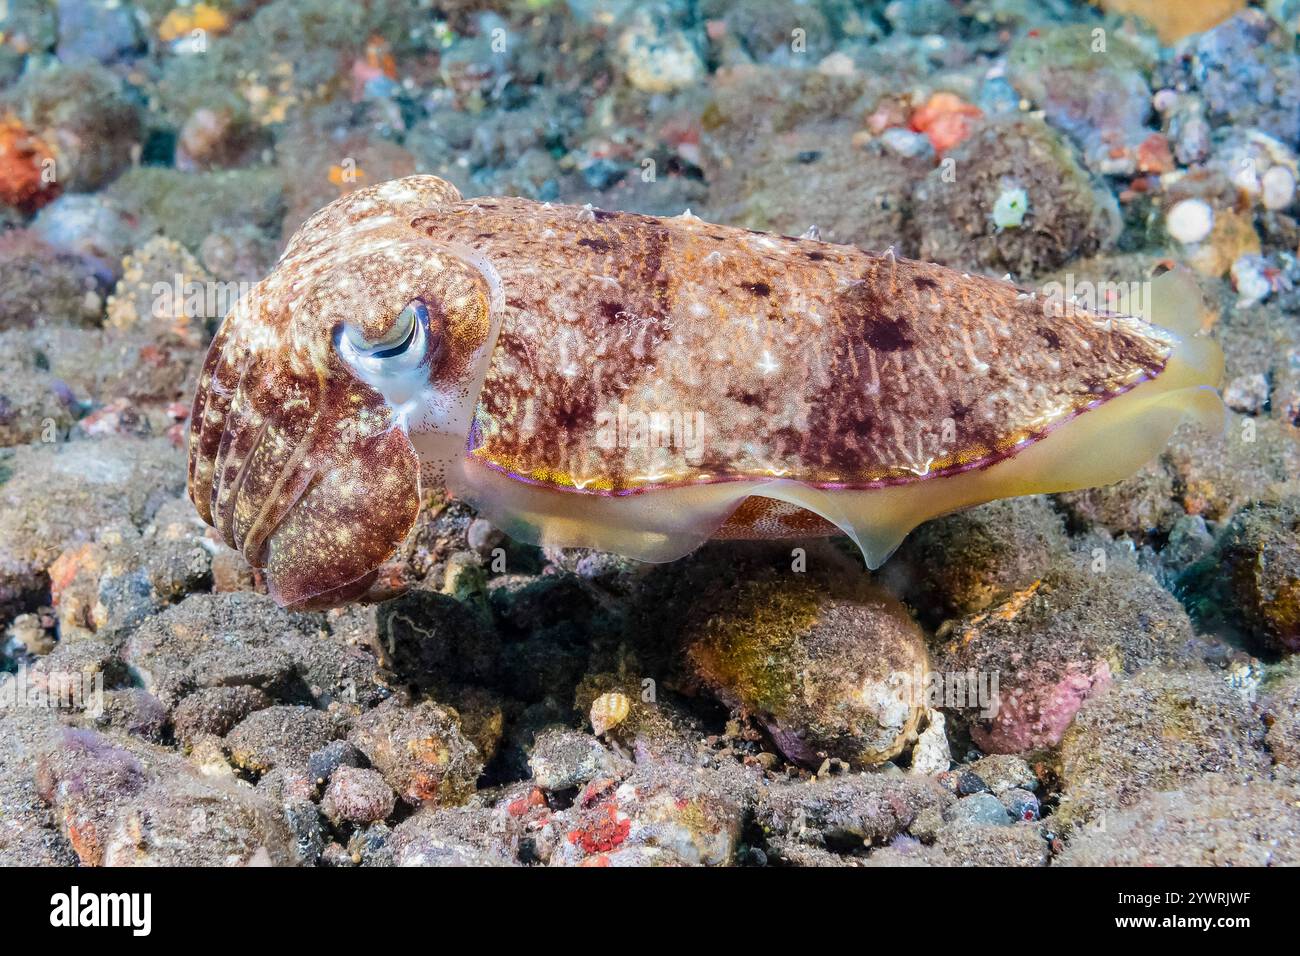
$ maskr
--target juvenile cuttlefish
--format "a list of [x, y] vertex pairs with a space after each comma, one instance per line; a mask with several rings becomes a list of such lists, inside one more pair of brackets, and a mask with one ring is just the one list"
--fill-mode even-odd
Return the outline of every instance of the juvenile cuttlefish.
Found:
[[1189, 414], [1221, 427], [1221, 352], [1202, 334], [1200, 297], [1188, 276], [1170, 271], [1152, 282], [1143, 316], [1108, 312], [1022, 291], [1010, 283], [858, 248], [714, 225], [688, 214], [664, 218], [502, 198], [464, 199], [441, 178], [416, 176], [357, 190], [315, 213], [292, 238], [275, 269], [230, 311], [210, 347], [194, 399], [189, 442], [189, 492], [200, 514], [265, 575], [270, 593], [282, 607], [328, 606], [361, 597], [415, 524], [423, 490], [438, 484], [518, 540], [545, 545], [591, 547], [649, 561], [674, 560], [710, 538], [783, 538], [843, 532], [858, 545], [869, 567], [878, 567], [912, 528], [930, 518], [997, 498], [1099, 486], [1128, 476], [1162, 449], [1176, 425]]

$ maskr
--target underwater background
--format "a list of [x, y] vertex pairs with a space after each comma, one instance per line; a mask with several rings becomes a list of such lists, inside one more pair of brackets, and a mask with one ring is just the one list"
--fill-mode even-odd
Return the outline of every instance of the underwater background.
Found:
[[[214, 0], [0, 0], [0, 865], [1063, 865], [1300, 863], [1300, 234], [1296, 190], [1300, 127], [1300, 1], [812, 0], [498, 0]], [[1226, 429], [1182, 426], [1162, 454], [1131, 479], [1100, 489], [996, 502], [925, 524], [872, 576], [844, 540], [711, 544], [673, 565], [646, 565], [600, 552], [528, 548], [435, 491], [383, 577], [397, 598], [312, 614], [277, 609], [258, 574], [201, 522], [185, 492], [187, 416], [206, 347], [229, 306], [271, 269], [285, 242], [312, 212], [353, 189], [418, 172], [447, 178], [466, 196], [500, 195], [710, 221], [880, 250], [1080, 295], [1105, 308], [1175, 264], [1195, 272], [1225, 361]]]

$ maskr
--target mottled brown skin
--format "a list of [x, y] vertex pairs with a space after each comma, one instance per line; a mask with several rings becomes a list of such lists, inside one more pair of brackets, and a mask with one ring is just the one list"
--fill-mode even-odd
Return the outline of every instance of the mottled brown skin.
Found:
[[[668, 219], [511, 199], [462, 200], [450, 184], [425, 175], [361, 189], [318, 212], [295, 236], [275, 270], [232, 310], [211, 346], [195, 399], [190, 440], [190, 493], [200, 514], [266, 575], [276, 600], [291, 607], [339, 603], [363, 593], [416, 520], [421, 482], [437, 482], [458, 461], [491, 469], [552, 495], [654, 495], [659, 489], [782, 477], [822, 488], [862, 489], [914, 482], [995, 464], [1078, 414], [1161, 372], [1172, 347], [1163, 333], [1136, 319], [1056, 306], [999, 281], [854, 248], [712, 225], [687, 214]], [[387, 341], [408, 301], [427, 302], [440, 343], [427, 371], [432, 408], [464, 408], [465, 419], [404, 411], [339, 356], [336, 336], [344, 327], [377, 344]], [[788, 503], [750, 498], [714, 531], [721, 537], [769, 537], [828, 532], [831, 524]], [[703, 423], [696, 441], [635, 448], [601, 428], [620, 412], [660, 413]]]
[[[544, 484], [601, 493], [775, 474], [815, 484], [857, 487], [909, 481], [950, 468], [995, 461], [1085, 406], [1160, 372], [1169, 346], [1131, 320], [1100, 325], [1096, 314], [1077, 309], [1049, 315], [1045, 299], [1024, 295], [1013, 284], [849, 247], [712, 225], [689, 216], [667, 219], [505, 199], [478, 199], [454, 203], [415, 220], [414, 227], [438, 241], [460, 241], [484, 253], [502, 273], [507, 306], [501, 340], [479, 404], [489, 420], [503, 424], [483, 437], [474, 451], [480, 459]], [[599, 447], [597, 413], [622, 405], [649, 413], [667, 410], [703, 413], [705, 432], [701, 460], [692, 463], [679, 451]], [[637, 478], [647, 470], [669, 474], [658, 481]]]

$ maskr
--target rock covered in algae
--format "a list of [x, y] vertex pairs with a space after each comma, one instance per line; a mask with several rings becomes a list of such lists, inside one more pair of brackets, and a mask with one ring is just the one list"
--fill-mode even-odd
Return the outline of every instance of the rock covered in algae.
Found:
[[862, 768], [896, 757], [914, 738], [924, 705], [907, 691], [928, 668], [924, 636], [903, 605], [878, 586], [844, 579], [826, 580], [807, 574], [771, 574], [741, 585], [725, 605], [714, 605], [712, 595], [701, 604], [715, 611], [687, 629], [686, 654], [692, 674], [724, 702], [756, 717], [788, 759], [814, 767], [830, 756]]
[[333, 822], [345, 821], [351, 823], [366, 824], [385, 819], [394, 811], [396, 797], [381, 774], [373, 769], [339, 766], [332, 775], [321, 802], [321, 812]]
[[[815, 223], [822, 240], [881, 250], [895, 244], [901, 254], [914, 253], [906, 226], [912, 191], [933, 165], [932, 155], [903, 155], [887, 149], [880, 138], [856, 145], [860, 116], [872, 112], [872, 104], [891, 89], [888, 84], [866, 72], [851, 76], [829, 76], [817, 70], [761, 68], [750, 65], [720, 71], [711, 87], [712, 103], [701, 115], [700, 158], [709, 186], [708, 203], [725, 221], [751, 228], [798, 236]], [[845, 205], [840, 198], [851, 193], [855, 202]]]
[[1082, 828], [1073, 836], [1057, 864], [1069, 866], [1300, 866], [1300, 788], [1280, 781], [1259, 780], [1241, 783], [1212, 773], [1173, 791], [1159, 793], [1127, 810], [1107, 815], [1104, 826], [1099, 824]]
[[323, 711], [303, 706], [279, 705], [254, 711], [237, 725], [225, 738], [233, 764], [256, 773], [263, 773], [275, 767], [305, 768], [311, 754], [339, 735], [339, 728], [331, 716]]
[[811, 783], [776, 782], [760, 793], [755, 810], [755, 822], [769, 840], [786, 847], [811, 846], [841, 851], [884, 845], [909, 830], [920, 816], [928, 812], [937, 814], [952, 804], [954, 796], [931, 779], [896, 773], [864, 773], [823, 777]]
[[193, 744], [204, 735], [224, 736], [253, 712], [272, 706], [272, 700], [266, 693], [255, 687], [244, 685], [200, 688], [184, 698], [171, 714], [173, 731], [177, 741], [186, 746]]
[[[158, 333], [168, 332], [184, 342], [199, 343], [202, 339], [202, 326], [207, 315], [206, 303], [192, 300], [194, 289], [212, 281], [191, 253], [179, 243], [165, 236], [154, 236], [124, 259], [122, 277], [108, 299], [106, 325], [116, 329], [127, 329], [140, 324], [151, 327]], [[221, 318], [221, 309], [213, 308], [212, 320]], [[223, 306], [233, 305], [233, 298]]]
[[94, 529], [122, 521], [142, 526], [166, 498], [180, 493], [184, 485], [184, 471], [168, 441], [157, 439], [147, 441], [110, 437], [99, 440], [22, 446], [0, 456], [0, 607], [48, 589], [50, 566], [65, 548], [86, 541]]
[[1242, 509], [1232, 519], [1218, 544], [1217, 563], [1227, 571], [1227, 578], [1234, 602], [1246, 624], [1273, 650], [1290, 653], [1300, 650], [1300, 496], [1289, 496], [1274, 502], [1259, 502]]
[[2, 97], [0, 114], [10, 111], [56, 149], [58, 180], [64, 189], [80, 192], [102, 188], [130, 165], [134, 152], [139, 148], [143, 133], [140, 113], [125, 84], [114, 73], [94, 63], [43, 70], [31, 70]]
[[170, 237], [195, 252], [209, 235], [251, 223], [272, 236], [279, 229], [284, 210], [284, 182], [278, 172], [261, 169], [220, 170], [200, 173], [186, 173], [167, 168], [142, 166], [130, 169], [112, 183], [105, 193], [141, 220], [161, 225]]
[[1188, 513], [1203, 515], [1208, 521], [1225, 519], [1252, 501], [1268, 497], [1275, 488], [1296, 487], [1296, 479], [1300, 472], [1300, 445], [1293, 436], [1291, 426], [1271, 418], [1246, 416], [1229, 412], [1227, 429], [1213, 433], [1189, 423], [1177, 428], [1163, 457], [1171, 471], [1184, 508]]
[[1300, 668], [1295, 667], [1296, 658], [1290, 658], [1289, 667], [1264, 688], [1261, 697], [1266, 728], [1266, 744], [1275, 764], [1300, 773]]
[[413, 806], [446, 806], [462, 803], [473, 793], [483, 762], [479, 751], [462, 730], [460, 718], [456, 711], [426, 699], [404, 710], [396, 697], [359, 717], [349, 738], [404, 801]]
[[[626, 673], [595, 670], [583, 676], [574, 689], [574, 712], [591, 723], [594, 716], [593, 733], [603, 726], [603, 734], [597, 734], [621, 752], [635, 755], [638, 761], [649, 759], [691, 763], [696, 755], [703, 727], [678, 698], [661, 690], [655, 678], [631, 677]], [[620, 697], [626, 704], [626, 712], [618, 721], [610, 723], [610, 714], [601, 715], [605, 705], [597, 703]]]
[[1063, 558], [1069, 549], [1062, 519], [1045, 495], [997, 501], [931, 521], [915, 530], [881, 571], [883, 579], [923, 614], [941, 617], [979, 612], [1039, 579]]
[[211, 561], [201, 530], [195, 526], [183, 501], [174, 498], [161, 506], [141, 533], [128, 523], [119, 523], [101, 530], [93, 543], [76, 545], [64, 551], [50, 567], [52, 603], [57, 612], [61, 636], [65, 638], [88, 630], [123, 633], [189, 593], [203, 588], [209, 579]]
[[[918, 257], [952, 267], [1018, 275], [1034, 275], [1111, 246], [1122, 229], [1118, 205], [1112, 193], [1094, 183], [1059, 136], [1041, 121], [1018, 117], [988, 123], [948, 154], [958, 172], [954, 178], [941, 163], [916, 189], [914, 225], [920, 236]], [[991, 214], [998, 198], [1010, 186], [1026, 190], [1031, 212], [1019, 228], [999, 230]]]
[[569, 729], [553, 728], [538, 735], [529, 758], [529, 765], [534, 783], [544, 791], [554, 792], [582, 786], [599, 777], [621, 779], [631, 770], [631, 764], [604, 747], [596, 737]]
[[[94, 277], [77, 256], [49, 245], [32, 232], [24, 229], [13, 229], [0, 234], [0, 330], [23, 328], [40, 324], [61, 324], [90, 327], [98, 324], [103, 303]], [[4, 390], [9, 392], [13, 384], [12, 377]], [[18, 442], [5, 441], [6, 445]]]
[[1047, 123], [1067, 133], [1083, 153], [1086, 166], [1100, 174], [1132, 174], [1137, 167], [1136, 154], [1141, 143], [1150, 135], [1151, 91], [1145, 76], [1151, 64], [1145, 51], [1119, 31], [1105, 37], [1105, 52], [1098, 52], [1092, 24], [1072, 24], [1023, 37], [1013, 45], [1008, 58], [1008, 78], [1018, 92], [1043, 111]]
[[483, 866], [497, 867], [519, 865], [516, 857], [517, 841], [501, 839], [506, 828], [499, 825], [503, 817], [480, 807], [427, 807], [411, 815], [395, 827], [379, 859], [384, 862], [391, 856], [391, 865], [410, 867]]
[[1268, 777], [1269, 760], [1263, 749], [1265, 729], [1247, 698], [1218, 672], [1199, 666], [1189, 669], [1153, 668], [1116, 685], [1083, 708], [1060, 744], [1058, 774], [1063, 791], [1057, 815], [1062, 824], [1081, 823], [1136, 804], [1147, 792], [1179, 788], [1203, 774], [1215, 774], [1228, 784]]
[[1034, 867], [1046, 865], [1050, 854], [1048, 842], [1036, 823], [1027, 823], [1005, 826], [993, 826], [965, 821], [954, 821], [943, 826], [936, 833], [932, 845], [905, 837], [872, 853], [866, 860], [867, 866], [931, 866]]
[[944, 705], [960, 709], [970, 719], [972, 740], [988, 753], [1017, 753], [1053, 746], [1060, 740], [1083, 703], [1106, 688], [1117, 676], [1158, 660], [1180, 658], [1194, 635], [1187, 615], [1175, 598], [1144, 572], [1112, 560], [1104, 569], [1063, 566], [985, 611], [965, 617], [941, 629], [933, 654], [935, 671], [945, 674], [975, 674], [976, 684], [944, 689]]
[[288, 865], [300, 861], [290, 832], [277, 807], [258, 792], [235, 781], [204, 776], [193, 765], [172, 751], [121, 735], [66, 729], [54, 732], [43, 749], [34, 771], [36, 790], [49, 806], [83, 865]]
[[679, 765], [650, 762], [639, 767], [621, 784], [610, 778], [597, 779], [587, 786], [573, 805], [558, 818], [561, 835], [547, 861], [553, 866], [660, 865], [726, 865], [734, 862], [746, 816], [755, 788], [755, 774], [735, 764], [722, 764], [715, 768], [689, 768]]

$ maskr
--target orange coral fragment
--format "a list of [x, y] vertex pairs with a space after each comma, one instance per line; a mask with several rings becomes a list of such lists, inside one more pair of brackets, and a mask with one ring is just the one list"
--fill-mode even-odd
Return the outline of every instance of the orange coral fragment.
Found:
[[328, 172], [328, 178], [331, 183], [345, 193], [358, 186], [366, 177], [366, 173], [361, 168], [352, 166], [347, 167], [335, 164], [331, 166]]
[[982, 117], [982, 111], [972, 104], [967, 103], [955, 94], [948, 92], [937, 92], [912, 114], [909, 125], [913, 131], [926, 134], [936, 152], [941, 154], [954, 147], [968, 137], [972, 130], [973, 121]]
[[30, 214], [54, 199], [61, 190], [54, 174], [56, 169], [54, 151], [38, 136], [29, 130], [14, 115], [0, 115], [0, 202]]
[[365, 59], [368, 66], [377, 73], [392, 79], [397, 78], [397, 70], [395, 60], [391, 52], [391, 47], [382, 36], [374, 35], [368, 41], [365, 50]]
[[1164, 173], [1172, 171], [1175, 167], [1174, 159], [1167, 138], [1159, 133], [1153, 133], [1138, 146], [1136, 158], [1138, 170], [1143, 173]]
[[169, 12], [161, 22], [158, 28], [158, 35], [161, 40], [169, 43], [186, 36], [197, 30], [209, 33], [222, 33], [229, 27], [229, 16], [223, 11], [209, 4], [199, 3], [191, 7], [178, 7]]

